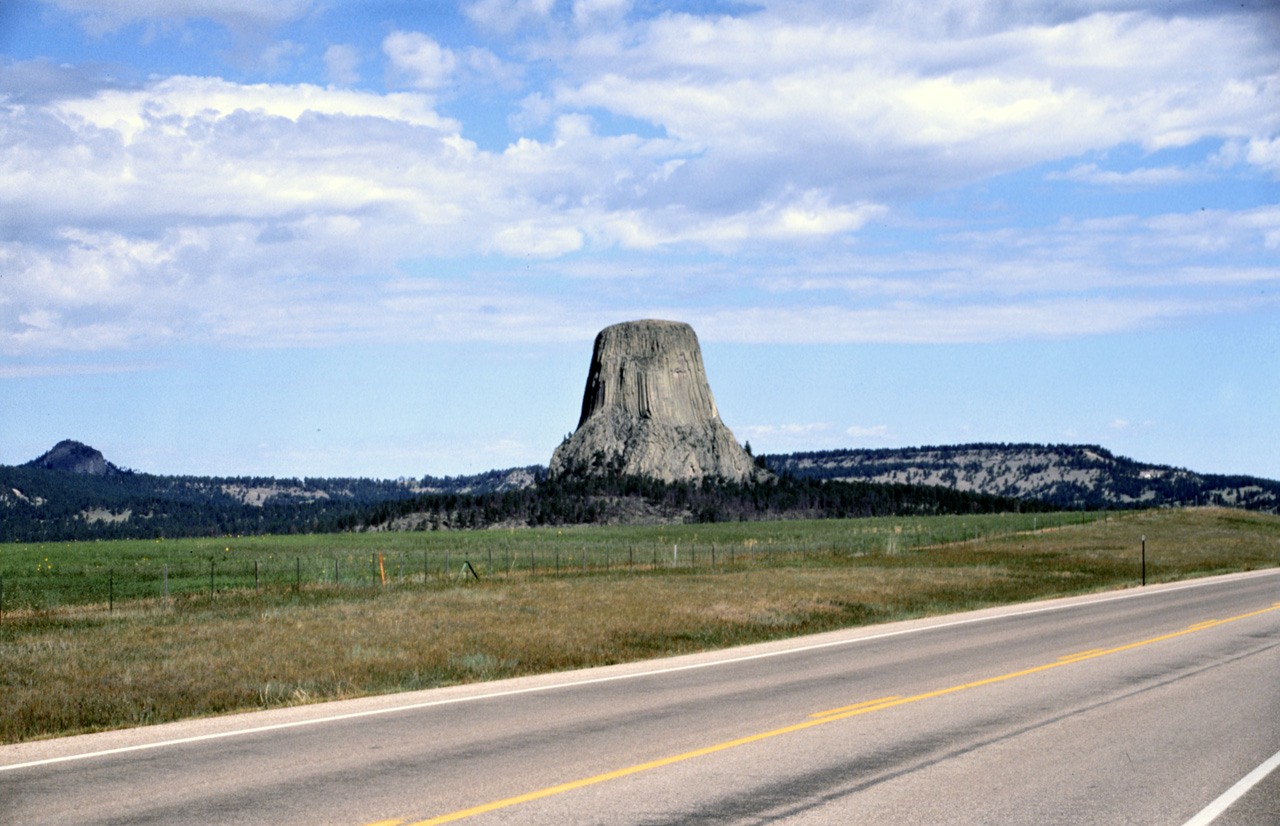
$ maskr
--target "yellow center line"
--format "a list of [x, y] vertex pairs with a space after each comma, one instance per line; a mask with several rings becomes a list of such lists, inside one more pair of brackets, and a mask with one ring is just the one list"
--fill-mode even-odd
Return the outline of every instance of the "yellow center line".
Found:
[[1061, 661], [1075, 660], [1091, 656], [1097, 654], [1103, 650], [1095, 648], [1073, 654], [1065, 655], [1058, 658]]
[[[411, 826], [434, 826], [525, 803], [749, 744], [864, 714], [1006, 681], [1180, 637], [1204, 629], [1280, 610], [1279, 602], [1270, 607], [1226, 619], [1197, 624], [1186, 629], [1107, 649], [1096, 649], [1049, 663], [997, 676], [906, 697], [887, 697], [813, 715], [806, 721], [655, 760], [472, 807], [406, 825]], [[403, 821], [385, 820], [365, 826], [399, 826]]]
[[814, 713], [809, 715], [810, 718], [814, 718], [825, 717], [829, 715], [880, 704], [885, 702], [899, 699], [899, 696], [894, 695], [851, 705]]

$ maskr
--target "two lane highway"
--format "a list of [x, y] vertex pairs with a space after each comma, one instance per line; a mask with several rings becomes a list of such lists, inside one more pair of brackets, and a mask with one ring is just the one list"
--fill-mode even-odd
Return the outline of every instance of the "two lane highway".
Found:
[[1280, 571], [1267, 571], [927, 619], [660, 661], [0, 748], [0, 823], [372, 823], [568, 824], [1073, 823], [1183, 824], [1211, 816], [1219, 826], [1280, 822], [1275, 772], [1264, 774], [1217, 813], [1204, 814], [1215, 800], [1280, 752]]

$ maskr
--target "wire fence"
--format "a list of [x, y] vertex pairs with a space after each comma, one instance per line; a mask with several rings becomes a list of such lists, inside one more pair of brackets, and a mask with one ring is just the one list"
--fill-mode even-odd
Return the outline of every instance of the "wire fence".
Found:
[[688, 534], [631, 541], [587, 534], [574, 537], [473, 537], [470, 546], [406, 550], [252, 554], [252, 549], [236, 552], [227, 544], [225, 552], [197, 558], [191, 551], [168, 556], [113, 560], [108, 543], [70, 543], [40, 555], [9, 553], [17, 547], [0, 548], [0, 615], [53, 610], [75, 606], [112, 611], [125, 604], [232, 592], [305, 590], [319, 588], [393, 588], [405, 586], [435, 586], [494, 580], [656, 572], [675, 573], [777, 565], [797, 565], [821, 558], [908, 554], [923, 548], [970, 543], [1107, 518], [1106, 514], [1076, 512], [1059, 514], [1001, 515], [963, 520], [955, 518], [884, 520], [865, 526], [852, 519], [840, 531], [830, 525], [806, 535], [691, 538]]

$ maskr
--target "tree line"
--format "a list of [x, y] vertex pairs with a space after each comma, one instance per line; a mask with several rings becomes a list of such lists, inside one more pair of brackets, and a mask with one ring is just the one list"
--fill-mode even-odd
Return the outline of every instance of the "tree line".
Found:
[[425, 530], [482, 528], [498, 525], [544, 526], [674, 521], [698, 523], [806, 518], [847, 518], [910, 515], [977, 514], [1009, 512], [1042, 512], [1055, 509], [1044, 503], [932, 486], [832, 481], [790, 477], [752, 484], [717, 480], [665, 483], [648, 477], [612, 477], [542, 480], [535, 486], [518, 490], [476, 495], [430, 495], [381, 503], [362, 513], [351, 513], [338, 521], [345, 530], [378, 529]]

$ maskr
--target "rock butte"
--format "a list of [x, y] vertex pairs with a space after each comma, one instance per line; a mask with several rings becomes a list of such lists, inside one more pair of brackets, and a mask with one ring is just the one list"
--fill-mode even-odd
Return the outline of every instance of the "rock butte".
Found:
[[669, 482], [718, 478], [742, 482], [767, 478], [769, 472], [757, 467], [720, 419], [707, 379], [696, 334], [688, 324], [661, 320], [640, 320], [609, 326], [597, 334], [577, 430], [554, 451], [548, 472], [552, 478], [621, 475], [643, 476]]

